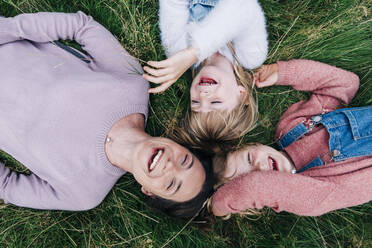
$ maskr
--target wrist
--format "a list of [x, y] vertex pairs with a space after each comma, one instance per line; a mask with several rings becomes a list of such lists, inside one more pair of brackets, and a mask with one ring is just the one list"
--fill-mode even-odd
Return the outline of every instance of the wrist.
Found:
[[192, 63], [193, 64], [197, 62], [198, 61], [199, 49], [192, 46], [189, 46], [187, 49], [188, 52], [190, 56], [190, 60]]

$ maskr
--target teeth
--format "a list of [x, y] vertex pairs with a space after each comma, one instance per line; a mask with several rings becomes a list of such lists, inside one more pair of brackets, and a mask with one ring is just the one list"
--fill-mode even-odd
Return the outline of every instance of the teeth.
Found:
[[150, 170], [152, 170], [156, 165], [163, 152], [162, 150], [159, 150], [157, 154], [154, 158], [150, 166]]
[[270, 160], [273, 170], [274, 170], [278, 169], [276, 167], [276, 161], [274, 161], [270, 156]]

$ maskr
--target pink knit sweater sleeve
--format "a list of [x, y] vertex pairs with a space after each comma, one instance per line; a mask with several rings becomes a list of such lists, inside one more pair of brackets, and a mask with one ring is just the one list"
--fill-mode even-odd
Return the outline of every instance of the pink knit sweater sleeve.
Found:
[[279, 76], [276, 85], [283, 85], [292, 86], [295, 90], [313, 92], [309, 99], [297, 102], [289, 107], [282, 116], [277, 127], [275, 138], [279, 138], [297, 124], [304, 121], [308, 118], [315, 115], [327, 113], [343, 106], [342, 104], [347, 104], [351, 101], [358, 89], [359, 85], [359, 79], [357, 75], [351, 72], [329, 65], [319, 62], [307, 60], [291, 60], [287, 62], [281, 61], [277, 62], [279, 69]]
[[121, 45], [113, 35], [108, 30], [81, 11], [74, 13], [53, 13], [43, 12], [31, 14], [23, 14], [10, 18], [0, 18], [0, 44], [26, 39], [37, 43], [52, 42], [56, 40], [74, 40], [79, 43], [86, 52], [91, 56], [92, 60], [91, 67], [95, 70], [103, 71], [120, 76], [124, 74], [142, 72], [141, 67], [136, 59], [131, 56]]
[[265, 207], [269, 207], [278, 212], [285, 211], [300, 215], [305, 215], [310, 216], [319, 215], [325, 212], [333, 210], [338, 207], [334, 204], [327, 205], [321, 209], [316, 209], [324, 200], [330, 196], [337, 186], [331, 182], [318, 180], [313, 178], [296, 174], [292, 174], [273, 171], [264, 172], [260, 171], [255, 171], [240, 176], [231, 180], [217, 190], [212, 199], [213, 211], [219, 213], [219, 215], [225, 215], [244, 211], [249, 208], [258, 209]]
[[[308, 91], [312, 92], [316, 99], [321, 104], [328, 108], [334, 108], [339, 106], [333, 106], [334, 102], [329, 102], [329, 96], [344, 103], [349, 103], [352, 99], [359, 87], [359, 79], [357, 75], [351, 72], [329, 65], [320, 62], [308, 60], [291, 60], [287, 62], [281, 61], [277, 62], [279, 69], [279, 76], [277, 85], [288, 85], [299, 91]], [[308, 101], [314, 101], [311, 97]]]

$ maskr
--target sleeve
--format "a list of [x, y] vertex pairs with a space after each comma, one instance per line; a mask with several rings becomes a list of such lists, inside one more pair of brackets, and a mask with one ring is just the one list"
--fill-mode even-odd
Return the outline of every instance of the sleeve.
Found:
[[80, 11], [72, 14], [62, 13], [48, 13], [44, 12], [32, 14], [23, 14], [10, 18], [0, 19], [1, 32], [0, 35], [0, 44], [25, 39], [40, 43], [45, 42], [50, 42], [56, 40], [74, 40], [79, 43], [86, 52], [92, 57], [93, 61], [92, 67], [96, 70], [101, 70], [120, 75], [124, 73], [133, 72], [137, 73], [142, 71], [138, 61], [134, 58], [125, 50], [111, 33], [91, 17]]
[[186, 29], [189, 17], [188, 0], [160, 0], [159, 5], [159, 25], [161, 33], [161, 41], [167, 57], [169, 57], [179, 51], [184, 49], [188, 47], [187, 33]]
[[339, 107], [341, 102], [347, 104], [351, 101], [358, 89], [359, 85], [359, 79], [357, 75], [351, 72], [329, 65], [319, 62], [307, 60], [290, 60], [292, 61], [285, 62], [279, 61], [278, 64], [279, 72], [277, 85], [284, 85], [291, 86], [295, 89], [301, 91], [309, 91], [313, 93], [306, 105], [313, 104], [320, 104], [322, 109], [328, 112], [333, 110]]
[[20, 174], [12, 171], [8, 168], [4, 166], [4, 164], [0, 162], [0, 199], [4, 200], [5, 203], [10, 203], [18, 206], [42, 209], [48, 209], [53, 208], [53, 205], [57, 202], [59, 202], [58, 196], [52, 186], [35, 175], [36, 174], [26, 175]]
[[103, 200], [107, 193], [106, 192], [97, 191], [103, 194], [99, 194], [96, 192], [91, 193], [90, 189], [83, 188], [79, 188], [72, 191], [68, 191], [63, 188], [75, 187], [75, 185], [62, 186], [55, 187], [46, 181], [34, 174], [26, 175], [15, 172], [4, 166], [4, 164], [0, 162], [0, 197], [5, 203], [9, 203], [17, 206], [37, 209], [56, 210], [82, 211], [91, 209], [97, 206]]
[[233, 1], [229, 0], [221, 0], [209, 14], [205, 19], [197, 23], [191, 23], [188, 28], [192, 46], [199, 49], [199, 63], [207, 58], [229, 42], [232, 41], [238, 49], [237, 53], [239, 61], [243, 62], [243, 66], [247, 68], [253, 68], [259, 65], [265, 60], [267, 52], [267, 45], [265, 23], [263, 12], [258, 2], [250, 0], [237, 0]]
[[255, 171], [233, 179], [218, 189], [213, 196], [212, 201], [213, 208], [222, 215], [244, 211], [249, 208], [258, 209], [265, 207], [271, 208], [278, 212], [285, 211], [299, 215], [312, 216], [320, 215], [327, 212], [338, 208], [343, 207], [342, 202], [328, 202], [331, 204], [322, 204], [328, 198], [331, 199], [337, 185], [329, 181], [323, 181], [313, 178], [296, 174], [271, 171], [267, 172], [259, 171]]

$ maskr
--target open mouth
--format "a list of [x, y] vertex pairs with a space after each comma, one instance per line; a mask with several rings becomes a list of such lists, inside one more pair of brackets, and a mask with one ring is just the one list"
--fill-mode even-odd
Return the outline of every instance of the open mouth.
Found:
[[268, 157], [270, 168], [271, 166], [272, 170], [278, 171], [278, 168], [277, 161], [272, 158], [273, 157]]
[[164, 148], [155, 148], [154, 150], [153, 148], [153, 153], [148, 162], [148, 168], [149, 172], [153, 171], [156, 167], [162, 156], [164, 152]]
[[214, 79], [203, 77], [201, 77], [198, 85], [201, 86], [208, 86], [217, 85], [217, 83]]

